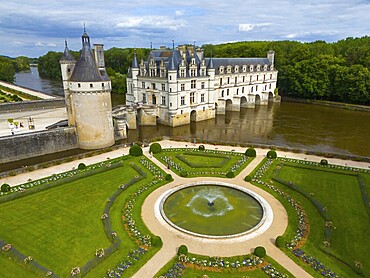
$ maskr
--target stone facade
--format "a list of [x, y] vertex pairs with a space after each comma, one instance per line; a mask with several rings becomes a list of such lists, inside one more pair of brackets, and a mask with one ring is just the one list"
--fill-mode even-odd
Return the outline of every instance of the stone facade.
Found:
[[[111, 96], [111, 82], [106, 73], [105, 67], [103, 45], [99, 44], [94, 45], [94, 52], [90, 46], [90, 38], [85, 31], [82, 37], [82, 48], [80, 58], [77, 62], [69, 52], [67, 44], [62, 59], [60, 60], [65, 98], [68, 116], [68, 126], [76, 128], [78, 143], [78, 147], [84, 149], [95, 149], [107, 147], [113, 145], [115, 141], [114, 136], [115, 131], [113, 126]], [[117, 132], [122, 136], [121, 132]]]
[[[157, 122], [165, 125], [176, 126], [188, 124], [192, 121], [200, 121], [214, 118], [216, 113], [223, 114], [227, 111], [238, 111], [242, 108], [253, 108], [257, 105], [266, 105], [270, 102], [281, 100], [274, 93], [276, 86], [278, 72], [274, 68], [274, 51], [269, 51], [266, 58], [204, 58], [203, 51], [192, 46], [180, 46], [176, 49], [169, 50], [163, 47], [159, 50], [152, 50], [147, 60], [139, 63], [135, 54], [127, 79], [127, 87], [126, 104], [130, 106], [145, 105], [152, 105], [156, 106]], [[152, 120], [140, 124], [153, 124]]]

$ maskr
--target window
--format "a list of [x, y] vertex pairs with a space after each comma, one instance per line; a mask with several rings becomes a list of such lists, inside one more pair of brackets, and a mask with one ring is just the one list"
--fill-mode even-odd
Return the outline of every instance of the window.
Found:
[[163, 96], [161, 98], [161, 103], [162, 105], [166, 105], [166, 98], [167, 97]]
[[180, 87], [181, 87], [181, 91], [185, 91], [185, 84], [181, 84]]
[[79, 89], [81, 86], [81, 84], [79, 82], [78, 85]]
[[238, 82], [237, 81], [237, 77], [235, 77], [235, 86]]
[[181, 105], [185, 105], [185, 96], [181, 96]]
[[70, 73], [71, 69], [69, 68], [68, 67], [67, 72]]
[[143, 94], [143, 103], [146, 103], [146, 94]]
[[202, 69], [201, 72], [201, 76], [205, 76], [206, 74], [206, 73], [205, 69]]
[[90, 84], [90, 88], [93, 88], [93, 84], [91, 82]]
[[152, 95], [152, 104], [156, 104], [156, 96], [154, 95]]
[[201, 82], [201, 89], [204, 89], [205, 87], [205, 82]]
[[156, 89], [156, 87], [155, 83], [150, 84], [152, 85], [152, 89]]
[[142, 88], [145, 89], [145, 82], [142, 82]]
[[163, 91], [165, 91], [165, 84], [161, 84], [162, 90]]
[[224, 97], [224, 90], [222, 90], [221, 95], [221, 97]]
[[264, 73], [263, 80], [264, 82], [266, 79], [266, 75]]
[[196, 70], [195, 69], [191, 69], [190, 74], [191, 78], [192, 77], [196, 76]]
[[269, 85], [269, 89], [271, 89], [271, 82]]
[[229, 96], [229, 89], [227, 89], [227, 96]]
[[230, 77], [228, 77], [227, 80], [227, 84], [230, 84]]
[[104, 88], [104, 83], [102, 83], [102, 88]]
[[205, 102], [205, 95], [203, 94], [201, 94], [201, 102]]
[[242, 94], [244, 94], [244, 87], [242, 87]]
[[257, 77], [257, 82], [259, 79], [259, 75], [257, 75], [256, 79]]
[[196, 80], [191, 80], [191, 89], [195, 89], [196, 87]]
[[222, 85], [222, 78], [220, 78], [220, 85]]
[[243, 76], [243, 84], [245, 81], [245, 76]]
[[195, 103], [195, 94], [196, 93], [192, 92], [190, 94], [190, 104], [191, 104]]
[[258, 85], [256, 85], [256, 91], [258, 91]]
[[264, 90], [266, 91], [267, 90], [267, 86], [266, 84]]
[[237, 95], [238, 95], [239, 89], [237, 89], [236, 94]]
[[183, 77], [181, 78], [185, 77], [185, 71], [186, 70], [182, 69], [180, 71], [180, 77]]
[[254, 87], [252, 85], [251, 90], [252, 94], [253, 92]]
[[272, 79], [272, 74], [270, 74], [270, 79]]
[[252, 76], [250, 76], [250, 82], [252, 82]]

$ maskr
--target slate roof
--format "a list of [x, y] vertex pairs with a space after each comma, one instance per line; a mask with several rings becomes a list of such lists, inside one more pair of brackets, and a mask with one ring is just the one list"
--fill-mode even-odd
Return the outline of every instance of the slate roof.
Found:
[[230, 65], [233, 66], [237, 65], [240, 67], [244, 66], [244, 65], [248, 66], [253, 65], [262, 65], [260, 66], [266, 65], [271, 66], [272, 64], [268, 58], [206, 58], [206, 64], [210, 64], [210, 59], [212, 59], [213, 65], [216, 70], [217, 74], [219, 71], [219, 67], [222, 66], [226, 67]]
[[[98, 70], [95, 60], [93, 52], [90, 47], [89, 38], [85, 31], [82, 37], [83, 41], [83, 46], [80, 57], [75, 67], [70, 80], [77, 82], [95, 82], [104, 81], [108, 79], [102, 77]], [[86, 39], [88, 40], [83, 40]]]
[[69, 51], [67, 44], [67, 42], [65, 42], [65, 48], [62, 58], [61, 57], [60, 62], [76, 62], [75, 58], [73, 57]]

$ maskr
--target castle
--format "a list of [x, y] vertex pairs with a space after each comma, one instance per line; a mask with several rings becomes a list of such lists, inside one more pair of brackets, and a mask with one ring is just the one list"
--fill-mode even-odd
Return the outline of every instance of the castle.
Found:
[[143, 105], [147, 109], [151, 106], [155, 111], [151, 113], [157, 118], [156, 122], [174, 127], [213, 118], [218, 114], [223, 114], [227, 111], [238, 111], [242, 108], [253, 108], [257, 105], [266, 105], [270, 102], [280, 102], [280, 97], [274, 94], [276, 86], [278, 72], [274, 69], [274, 51], [269, 51], [266, 58], [205, 58], [203, 51], [192, 46], [180, 46], [176, 49], [169, 50], [162, 46], [159, 50], [152, 50], [147, 60], [139, 63], [135, 54], [127, 78], [127, 87], [126, 102], [127, 106]]
[[85, 29], [82, 38], [82, 48], [79, 60], [77, 62], [69, 51], [68, 47], [66, 42], [64, 53], [60, 61], [66, 105], [68, 117], [68, 126], [75, 127], [76, 131], [78, 147], [82, 149], [95, 149], [107, 147], [113, 145], [115, 141], [112, 115], [111, 92], [111, 82], [106, 73], [103, 46], [102, 44], [94, 44], [94, 51], [91, 49], [89, 37]]

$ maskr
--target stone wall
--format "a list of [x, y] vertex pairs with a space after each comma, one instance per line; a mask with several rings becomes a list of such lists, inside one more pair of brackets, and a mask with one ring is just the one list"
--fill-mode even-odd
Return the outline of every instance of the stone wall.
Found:
[[5, 113], [14, 112], [34, 110], [48, 109], [65, 107], [65, 102], [64, 98], [52, 98], [54, 99], [45, 100], [23, 101], [23, 102], [1, 103], [0, 106], [0, 113]]
[[77, 148], [77, 138], [75, 128], [68, 127], [70, 128], [61, 128], [44, 131], [18, 135], [1, 137], [0, 140], [0, 164], [23, 159], [35, 156], [37, 156], [73, 149]]

